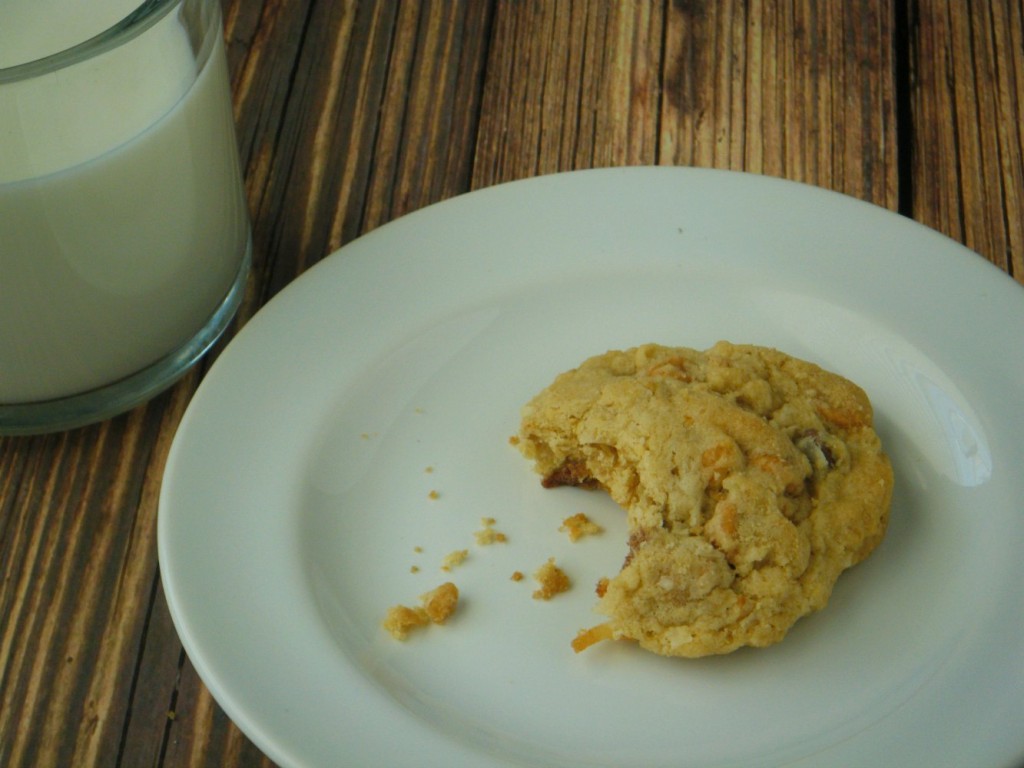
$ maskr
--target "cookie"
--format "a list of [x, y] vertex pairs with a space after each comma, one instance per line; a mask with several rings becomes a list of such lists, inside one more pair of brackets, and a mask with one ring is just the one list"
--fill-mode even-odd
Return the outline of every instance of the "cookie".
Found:
[[620, 572], [598, 584], [598, 609], [609, 621], [582, 632], [573, 645], [578, 651], [604, 639], [628, 639], [657, 654], [688, 657], [727, 653], [743, 646], [764, 647], [780, 641], [799, 618], [825, 607], [840, 573], [869, 556], [886, 531], [893, 481], [891, 465], [873, 428], [871, 402], [860, 387], [840, 376], [770, 348], [719, 343], [706, 351], [650, 345], [598, 355], [560, 376], [524, 407], [516, 446], [532, 462], [547, 488], [566, 485], [605, 490], [626, 511], [629, 529], [628, 552]]

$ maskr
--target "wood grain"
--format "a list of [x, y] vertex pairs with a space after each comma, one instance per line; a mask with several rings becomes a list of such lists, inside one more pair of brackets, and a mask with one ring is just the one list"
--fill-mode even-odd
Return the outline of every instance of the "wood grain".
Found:
[[899, 201], [892, 6], [883, 2], [702, 2], [691, 0], [658, 7], [649, 3], [498, 3], [487, 75], [473, 183], [474, 187], [549, 172], [606, 165], [645, 164], [701, 165], [777, 175], [836, 189], [894, 209]]
[[1020, 1], [1002, 0], [961, 2], [957, 0], [919, 0], [910, 22], [914, 52], [912, 59], [913, 160], [912, 165], [913, 217], [967, 245], [1024, 283], [1024, 10]]
[[3, 620], [0, 630], [0, 765], [101, 765], [101, 755], [116, 755], [130, 696], [139, 641], [156, 575], [155, 538], [155, 495], [164, 453], [175, 421], [187, 402], [187, 390], [180, 388], [125, 416], [96, 426], [59, 435], [0, 441], [0, 477], [5, 477], [1, 561], [4, 577], [0, 591]]
[[841, 191], [892, 209], [897, 206], [898, 170], [895, 110], [892, 6], [885, 2], [785, 2], [781, 0], [713, 2], [675, 2], [668, 22], [665, 87], [662, 104], [661, 163], [737, 169], [787, 178]]
[[472, 179], [472, 188], [553, 172], [611, 165], [652, 164], [657, 161], [658, 100], [660, 91], [663, 8], [646, 2], [581, 2], [575, 3], [503, 2], [496, 5]]

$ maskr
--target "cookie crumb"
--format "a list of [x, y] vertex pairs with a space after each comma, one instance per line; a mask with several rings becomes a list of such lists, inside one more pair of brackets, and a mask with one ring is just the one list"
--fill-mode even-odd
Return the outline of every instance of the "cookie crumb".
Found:
[[383, 628], [387, 631], [397, 640], [405, 640], [410, 632], [429, 623], [429, 619], [422, 608], [413, 608], [403, 605], [397, 605], [389, 608], [382, 624]]
[[434, 467], [432, 466], [427, 466], [424, 470], [425, 473], [430, 474], [434, 472]]
[[434, 589], [422, 595], [420, 599], [424, 610], [431, 623], [442, 624], [456, 611], [459, 597], [459, 590], [453, 582], [445, 582]]
[[413, 564], [410, 568], [410, 573], [414, 574], [419, 572], [420, 570], [419, 566]]
[[437, 500], [441, 497], [439, 491], [435, 490], [431, 490], [428, 494], [428, 498], [431, 500]]
[[553, 557], [535, 571], [533, 575], [540, 587], [533, 592], [533, 599], [549, 600], [556, 595], [568, 591], [571, 586], [571, 582], [567, 574], [557, 566]]
[[454, 551], [446, 555], [442, 563], [441, 570], [449, 572], [455, 567], [460, 565], [467, 559], [469, 554], [468, 550], [464, 549]]
[[523, 580], [524, 576], [523, 572], [516, 570], [518, 571], [514, 571], [510, 578], [513, 581], [518, 582]]
[[570, 541], [575, 542], [587, 535], [597, 535], [604, 532], [604, 528], [594, 522], [584, 513], [580, 512], [565, 519], [559, 529], [559, 531], [567, 533]]
[[457, 608], [459, 596], [458, 588], [451, 582], [446, 582], [420, 596], [421, 607], [411, 607], [397, 604], [389, 609], [381, 626], [397, 640], [405, 640], [412, 631], [429, 624], [444, 624]]
[[494, 529], [495, 519], [491, 517], [482, 517], [481, 522], [483, 529], [475, 532], [476, 543], [481, 546], [485, 546], [497, 543], [503, 543], [507, 542], [507, 535]]

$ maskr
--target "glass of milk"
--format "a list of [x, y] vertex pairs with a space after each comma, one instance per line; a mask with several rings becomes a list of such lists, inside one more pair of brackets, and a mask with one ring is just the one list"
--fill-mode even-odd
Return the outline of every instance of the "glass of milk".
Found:
[[251, 238], [235, 136], [218, 0], [0, 0], [0, 434], [33, 433], [71, 428], [122, 413], [168, 387], [203, 355], [230, 322], [241, 300], [249, 270]]

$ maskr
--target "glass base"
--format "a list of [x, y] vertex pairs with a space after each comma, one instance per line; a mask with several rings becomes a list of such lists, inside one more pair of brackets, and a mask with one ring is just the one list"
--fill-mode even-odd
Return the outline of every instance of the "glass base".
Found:
[[226, 296], [202, 329], [192, 338], [168, 355], [140, 371], [106, 386], [71, 396], [34, 403], [0, 404], [0, 435], [27, 435], [63, 431], [111, 418], [149, 400], [175, 383], [209, 350], [228, 326], [241, 304], [251, 266], [251, 238], [242, 264]]

